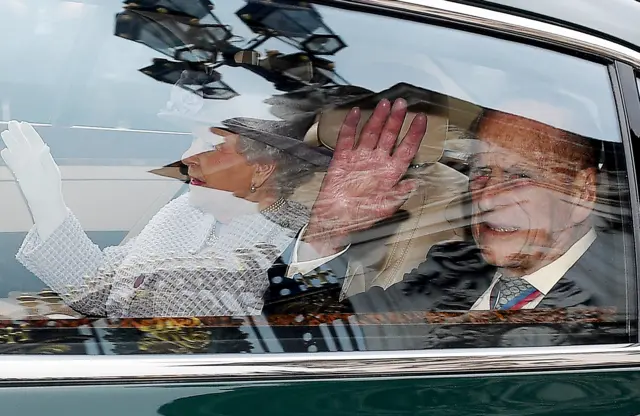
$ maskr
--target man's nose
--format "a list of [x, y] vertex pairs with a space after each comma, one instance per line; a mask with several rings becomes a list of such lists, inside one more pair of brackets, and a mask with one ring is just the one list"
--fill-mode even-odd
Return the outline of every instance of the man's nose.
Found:
[[506, 207], [512, 203], [511, 187], [509, 183], [491, 181], [479, 192], [478, 199], [478, 206], [482, 212], [497, 210], [502, 207]]

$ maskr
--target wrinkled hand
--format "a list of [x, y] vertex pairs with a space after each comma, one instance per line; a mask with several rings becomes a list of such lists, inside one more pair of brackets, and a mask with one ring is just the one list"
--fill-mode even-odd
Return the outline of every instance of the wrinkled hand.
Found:
[[394, 149], [407, 112], [407, 102], [399, 98], [393, 105], [387, 100], [381, 100], [362, 130], [359, 139], [356, 140], [357, 127], [360, 119], [360, 110], [355, 108], [347, 115], [341, 128], [335, 151], [317, 199], [312, 210], [310, 222], [305, 233], [304, 240], [312, 244], [319, 254], [328, 255], [337, 252], [344, 244], [349, 233], [369, 228], [376, 222], [393, 215], [417, 187], [416, 181], [408, 179], [401, 180], [418, 150], [426, 130], [427, 120], [424, 114], [416, 116], [401, 143]]
[[9, 121], [7, 130], [1, 133], [1, 137], [7, 147], [0, 152], [0, 155], [15, 177], [29, 206], [35, 223], [42, 238], [46, 238], [66, 217], [67, 211], [62, 194], [60, 170], [50, 154], [49, 148], [31, 125], [25, 122]]

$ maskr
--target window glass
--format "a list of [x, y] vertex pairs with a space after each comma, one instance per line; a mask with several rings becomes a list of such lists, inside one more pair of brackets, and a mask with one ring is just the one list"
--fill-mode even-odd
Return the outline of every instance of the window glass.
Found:
[[625, 159], [607, 67], [533, 46], [452, 29], [306, 3], [225, 0], [214, 5], [206, 0], [168, 6], [163, 2], [6, 0], [1, 6], [0, 21], [8, 34], [2, 58], [2, 177], [3, 213], [0, 224], [0, 353], [112, 354], [358, 351], [624, 343], [636, 341], [635, 264]]

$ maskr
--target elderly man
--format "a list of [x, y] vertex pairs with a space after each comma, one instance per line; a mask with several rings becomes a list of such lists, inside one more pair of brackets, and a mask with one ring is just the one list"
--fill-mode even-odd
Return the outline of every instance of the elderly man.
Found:
[[[470, 179], [472, 241], [446, 242], [432, 248], [423, 263], [386, 291], [376, 287], [345, 300], [355, 311], [529, 309], [536, 308], [561, 308], [577, 306], [622, 306], [625, 301], [624, 273], [619, 263], [603, 261], [600, 255], [609, 242], [606, 235], [599, 237], [593, 229], [592, 212], [595, 204], [599, 143], [534, 120], [502, 112], [486, 110], [478, 122]], [[425, 130], [426, 118], [417, 117], [399, 146], [394, 149], [406, 111], [406, 104], [402, 99], [392, 103], [382, 100], [356, 141], [356, 129], [360, 111], [356, 108], [346, 117], [332, 162], [313, 210], [311, 220], [300, 237], [324, 257], [308, 264], [337, 260], [335, 256], [347, 251], [349, 234], [365, 229], [396, 211], [417, 183], [403, 177]], [[510, 106], [545, 115], [544, 119], [562, 122], [572, 115], [555, 106], [524, 100]]]

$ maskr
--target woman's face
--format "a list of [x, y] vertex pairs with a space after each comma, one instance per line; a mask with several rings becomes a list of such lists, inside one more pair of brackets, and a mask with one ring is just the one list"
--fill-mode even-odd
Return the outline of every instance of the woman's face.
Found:
[[188, 174], [192, 185], [232, 192], [239, 197], [245, 197], [249, 194], [255, 170], [254, 165], [249, 164], [246, 157], [236, 151], [238, 135], [219, 129], [210, 129], [211, 136], [204, 133], [203, 137], [197, 137], [189, 150], [183, 156], [182, 162], [188, 166]]

